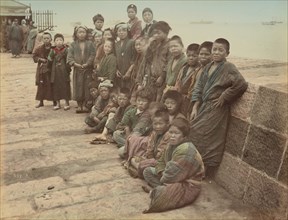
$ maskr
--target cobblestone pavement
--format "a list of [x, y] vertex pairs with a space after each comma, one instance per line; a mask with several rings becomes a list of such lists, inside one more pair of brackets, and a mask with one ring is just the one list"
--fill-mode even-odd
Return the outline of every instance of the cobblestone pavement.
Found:
[[120, 164], [121, 160], [117, 157], [117, 147], [113, 145], [90, 145], [89, 141], [93, 138], [93, 134], [83, 134], [84, 114], [75, 114], [75, 103], [71, 102], [72, 108], [68, 111], [63, 110], [53, 111], [51, 102], [46, 102], [44, 107], [36, 109], [35, 95], [36, 91], [35, 82], [35, 74], [36, 64], [34, 64], [30, 55], [24, 55], [20, 58], [12, 59], [10, 54], [1, 53], [1, 219], [117, 219], [248, 219], [252, 219], [256, 212], [251, 207], [245, 206], [239, 201], [233, 198], [214, 182], [204, 181], [202, 191], [195, 203], [186, 207], [161, 213], [147, 214], [141, 212], [148, 207], [149, 201], [148, 194], [142, 191], [141, 186], [144, 182], [138, 179], [132, 179]]

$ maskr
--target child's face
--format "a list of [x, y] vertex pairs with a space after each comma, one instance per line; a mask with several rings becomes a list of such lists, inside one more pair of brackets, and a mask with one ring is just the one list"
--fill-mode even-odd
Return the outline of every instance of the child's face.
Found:
[[137, 108], [141, 111], [144, 111], [148, 108], [149, 104], [149, 100], [145, 98], [139, 97], [138, 96], [136, 100], [136, 104]]
[[160, 41], [166, 40], [167, 38], [167, 34], [162, 31], [158, 29], [154, 29], [153, 32], [153, 38], [154, 36], [155, 40]]
[[100, 96], [104, 99], [108, 99], [109, 98], [109, 94], [110, 94], [109, 88], [105, 87], [101, 87], [99, 90], [100, 92]]
[[129, 103], [129, 99], [125, 94], [121, 93], [120, 93], [118, 97], [118, 103], [119, 107], [124, 107], [128, 105]]
[[169, 42], [169, 49], [173, 57], [177, 57], [178, 56], [183, 52], [183, 48], [181, 44], [177, 41], [175, 40], [173, 40]]
[[85, 29], [83, 28], [79, 28], [76, 33], [76, 35], [78, 39], [83, 41], [84, 40], [85, 40], [87, 33]]
[[97, 99], [98, 91], [96, 88], [90, 88], [90, 92], [91, 96], [95, 99], [96, 97]]
[[159, 135], [164, 134], [167, 130], [169, 126], [169, 122], [168, 122], [161, 117], [154, 117], [153, 120], [152, 124], [153, 128], [154, 131]]
[[176, 146], [180, 144], [182, 142], [183, 142], [185, 137], [184, 136], [181, 130], [177, 129], [179, 128], [175, 126], [171, 126], [169, 129], [170, 140], [169, 141], [171, 145]]
[[206, 48], [204, 48], [204, 47], [200, 49], [199, 54], [199, 60], [202, 65], [203, 66], [204, 66], [209, 63], [211, 62], [211, 55], [210, 51]]
[[106, 40], [109, 38], [112, 38], [113, 37], [110, 31], [105, 31], [103, 34], [103, 39]]
[[57, 47], [61, 47], [63, 45], [64, 41], [61, 37], [59, 37], [55, 39], [55, 46]]
[[125, 28], [120, 28], [122, 27], [118, 28], [117, 32], [117, 36], [122, 40], [125, 40], [123, 39], [127, 38], [128, 34], [128, 30]]
[[187, 62], [189, 66], [193, 66], [197, 64], [198, 62], [198, 53], [195, 51], [188, 51], [186, 52], [187, 58]]
[[142, 17], [143, 17], [144, 22], [148, 24], [152, 22], [153, 18], [153, 14], [148, 11], [144, 13]]
[[136, 11], [134, 9], [130, 8], [127, 10], [128, 17], [132, 20], [136, 17]]
[[48, 45], [51, 41], [52, 40], [50, 35], [48, 34], [44, 34], [42, 38], [43, 39], [43, 43], [46, 45]]
[[223, 44], [217, 43], [213, 43], [212, 52], [212, 58], [214, 62], [220, 62], [224, 60], [228, 55], [227, 50], [226, 52], [226, 48]]
[[94, 24], [95, 25], [95, 29], [100, 30], [101, 30], [104, 24], [104, 22], [100, 20], [96, 20]]
[[95, 45], [97, 45], [101, 43], [102, 41], [102, 35], [95, 35], [94, 37], [94, 41]]
[[137, 39], [135, 42], [135, 46], [136, 52], [140, 54], [144, 52], [145, 46], [145, 41], [142, 39]]
[[164, 102], [164, 103], [166, 106], [168, 110], [170, 116], [171, 115], [175, 115], [178, 110], [177, 102], [173, 99], [169, 98], [167, 98]]
[[105, 41], [103, 48], [104, 49], [104, 53], [107, 55], [111, 53], [113, 48], [112, 42], [108, 41]]

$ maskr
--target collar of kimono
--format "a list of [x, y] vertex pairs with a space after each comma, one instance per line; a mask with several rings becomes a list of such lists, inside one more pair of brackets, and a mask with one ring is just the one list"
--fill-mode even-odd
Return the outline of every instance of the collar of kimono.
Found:
[[61, 48], [55, 47], [54, 50], [57, 54], [58, 53], [62, 52], [65, 48], [64, 44]]

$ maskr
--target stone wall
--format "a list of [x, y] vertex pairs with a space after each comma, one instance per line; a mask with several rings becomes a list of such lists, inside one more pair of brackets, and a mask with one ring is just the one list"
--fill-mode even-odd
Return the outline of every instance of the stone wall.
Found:
[[247, 91], [231, 108], [231, 117], [226, 142], [226, 147], [222, 162], [215, 176], [215, 181], [226, 189], [230, 193], [243, 201], [256, 207], [274, 219], [288, 219], [288, 153], [287, 144], [288, 94], [276, 91], [265, 87], [249, 84]]

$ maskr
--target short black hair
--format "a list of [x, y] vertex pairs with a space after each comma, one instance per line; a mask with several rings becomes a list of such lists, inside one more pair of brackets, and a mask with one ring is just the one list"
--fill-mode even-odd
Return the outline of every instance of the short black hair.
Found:
[[54, 36], [54, 41], [58, 38], [62, 38], [63, 42], [64, 40], [64, 36], [62, 34], [58, 33], [57, 32]]
[[177, 118], [175, 119], [171, 122], [171, 126], [175, 126], [176, 127], [182, 132], [184, 137], [187, 137], [189, 135], [190, 129], [190, 125], [187, 119], [181, 118]]
[[130, 99], [131, 95], [131, 93], [129, 89], [124, 87], [125, 88], [121, 88], [119, 92], [120, 95], [120, 93], [125, 95], [126, 96]]
[[167, 91], [163, 96], [163, 101], [166, 102], [164, 101], [168, 98], [172, 99], [176, 101], [178, 106], [179, 106], [180, 109], [180, 105], [181, 107], [183, 101], [183, 97], [181, 93], [175, 90], [171, 90], [171, 89]]
[[144, 98], [148, 100], [149, 100], [150, 103], [153, 99], [154, 98], [152, 93], [151, 91], [147, 89], [142, 89], [144, 90], [139, 90], [136, 94], [136, 99], [139, 97]]
[[100, 14], [96, 14], [92, 19], [94, 24], [97, 20], [99, 20], [104, 22], [104, 17]]
[[161, 118], [164, 119], [169, 125], [169, 113], [167, 109], [168, 108], [164, 108], [162, 109], [156, 110], [153, 116], [152, 117], [152, 121], [153, 119], [159, 117], [157, 118]]
[[44, 32], [42, 36], [45, 35], [49, 35], [52, 40], [52, 36], [51, 33], [47, 32]]
[[206, 48], [211, 54], [213, 44], [214, 43], [210, 41], [206, 41], [202, 43], [199, 47], [199, 53], [201, 49], [204, 48]]
[[171, 37], [169, 41], [169, 42], [173, 41], [173, 40], [178, 42], [182, 47], [184, 47], [181, 37], [177, 35], [175, 35]]
[[198, 54], [200, 45], [195, 43], [193, 43], [189, 45], [188, 46], [186, 51], [196, 51]]
[[218, 43], [224, 45], [225, 49], [226, 47], [226, 52], [229, 53], [230, 51], [230, 45], [229, 41], [223, 38], [219, 38], [215, 40], [214, 43]]

